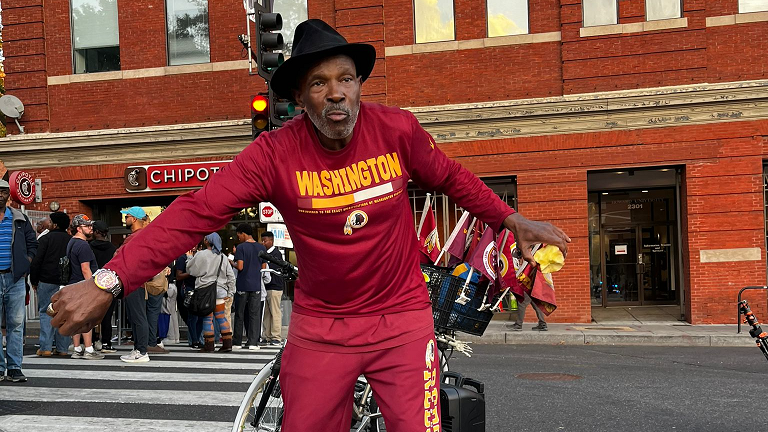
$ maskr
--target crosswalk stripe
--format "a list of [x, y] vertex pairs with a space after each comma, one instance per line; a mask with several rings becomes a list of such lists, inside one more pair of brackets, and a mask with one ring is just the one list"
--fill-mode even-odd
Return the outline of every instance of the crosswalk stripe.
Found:
[[31, 368], [24, 369], [24, 373], [29, 379], [38, 378], [71, 379], [76, 375], [78, 380], [104, 380], [127, 381], [170, 382], [181, 382], [193, 379], [197, 382], [244, 383], [249, 383], [254, 379], [256, 372], [239, 374], [213, 374], [197, 373], [193, 374], [179, 373], [169, 373], [145, 372], [137, 370], [127, 371], [89, 371], [85, 374], [76, 374], [71, 370], [43, 369], [36, 369]]
[[23, 365], [82, 365], [86, 364], [90, 367], [96, 369], [107, 366], [119, 366], [135, 368], [188, 368], [205, 369], [228, 370], [258, 370], [272, 358], [271, 356], [264, 356], [264, 360], [251, 362], [221, 362], [187, 361], [162, 360], [162, 354], [154, 357], [150, 356], [151, 361], [143, 363], [127, 363], [117, 359], [110, 358], [99, 360], [66, 359], [57, 359], [51, 360], [47, 358], [36, 357], [24, 358]]
[[[158, 359], [168, 357], [182, 357], [192, 359], [231, 359], [240, 360], [244, 359], [259, 360], [267, 360], [271, 359], [275, 356], [276, 352], [246, 351], [241, 351], [230, 353], [221, 353], [217, 352], [209, 353], [205, 353], [197, 351], [185, 350], [172, 350], [167, 354], [157, 354], [149, 353], [151, 359]], [[119, 351], [116, 353], [111, 353], [105, 355], [108, 357], [120, 356], [129, 352]]]
[[219, 432], [231, 429], [232, 423], [223, 422], [174, 420], [142, 419], [123, 418], [89, 417], [47, 416], [25, 415], [12, 415], [0, 417], [0, 430], [7, 432], [25, 432], [33, 430], [60, 430], [65, 425], [75, 426], [77, 430], [87, 432], [112, 432], [126, 429], [151, 432], [165, 432], [173, 430], [186, 430], [198, 432]]
[[77, 388], [34, 387], [18, 386], [6, 397], [16, 401], [45, 402], [93, 402], [127, 404], [166, 404], [194, 406], [198, 406], [204, 401], [212, 401], [212, 405], [235, 407], [239, 406], [244, 396], [243, 392], [201, 391], [149, 390], [127, 389], [123, 390], [107, 389], [88, 389], [87, 391]]

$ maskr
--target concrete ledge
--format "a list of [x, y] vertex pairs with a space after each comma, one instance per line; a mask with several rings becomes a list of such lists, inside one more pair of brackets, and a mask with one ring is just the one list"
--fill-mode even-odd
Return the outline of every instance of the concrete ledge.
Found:
[[214, 72], [218, 71], [248, 69], [248, 60], [237, 60], [235, 61], [229, 61], [188, 65], [158, 67], [150, 68], [134, 69], [119, 71], [52, 76], [48, 76], [47, 80], [48, 86], [59, 85], [64, 85], [73, 83], [103, 81], [108, 80], [132, 79], [163, 76], [180, 74]]
[[525, 44], [538, 43], [557, 42], [561, 40], [561, 32], [548, 32], [546, 33], [538, 33], [504, 36], [456, 41], [425, 43], [411, 45], [395, 46], [385, 47], [385, 57], [389, 57], [421, 53], [440, 52], [503, 46], [520, 45]]
[[700, 250], [700, 263], [727, 262], [758, 261], [762, 259], [760, 248], [736, 248], [734, 249], [724, 249]]
[[584, 27], [580, 29], [580, 37], [586, 37], [608, 35], [637, 33], [642, 32], [663, 30], [688, 27], [688, 17], [677, 18], [631, 23]]
[[768, 11], [762, 12], [738, 13], [740, 14], [709, 17], [706, 18], [706, 27], [712, 27], [732, 25], [746, 23], [761, 22], [768, 21]]

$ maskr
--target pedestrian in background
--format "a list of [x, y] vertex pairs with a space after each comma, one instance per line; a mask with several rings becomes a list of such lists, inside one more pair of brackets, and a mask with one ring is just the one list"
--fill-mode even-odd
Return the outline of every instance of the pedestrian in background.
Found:
[[[89, 244], [96, 258], [98, 268], [102, 268], [116, 253], [116, 246], [108, 240], [109, 228], [105, 222], [99, 220], [94, 222], [93, 227], [93, 239]], [[115, 353], [116, 351], [111, 343], [112, 333], [112, 319], [118, 300], [122, 295], [113, 299], [107, 312], [101, 321], [99, 331], [102, 353]]]
[[70, 224], [70, 217], [64, 212], [52, 212], [49, 217], [51, 222], [48, 233], [39, 237], [39, 245], [37, 253], [31, 263], [30, 276], [32, 287], [37, 293], [40, 328], [38, 356], [49, 357], [53, 355], [54, 349], [57, 356], [68, 356], [68, 348], [72, 338], [60, 334], [57, 330], [50, 325], [51, 317], [45, 312], [51, 298], [68, 280], [62, 280], [60, 263], [62, 258], [67, 256], [67, 246], [71, 237], [66, 231]]
[[[181, 317], [185, 319], [188, 330], [187, 334], [189, 347], [193, 349], [198, 349], [202, 348], [202, 332], [203, 318], [188, 312], [183, 306], [182, 301]], [[195, 289], [195, 277], [190, 275], [187, 271], [187, 256], [186, 254], [179, 257], [175, 262], [176, 268], [176, 280], [181, 291], [180, 297], [185, 298], [187, 293]]]
[[[87, 215], [82, 214], [78, 214], [71, 220], [70, 229], [76, 233], [70, 240], [67, 246], [67, 255], [70, 265], [70, 275], [69, 284], [76, 283], [91, 278], [93, 274], [98, 268], [95, 256], [87, 241], [92, 237], [93, 229], [93, 221], [89, 219]], [[85, 333], [73, 335], [74, 352], [71, 358], [78, 359], [94, 360], [103, 359], [104, 355], [95, 351], [93, 346], [92, 329]], [[85, 348], [81, 345], [81, 339], [82, 341]]]
[[539, 331], [547, 331], [547, 325], [544, 314], [535, 303], [532, 303], [532, 298], [526, 293], [524, 293], [524, 300], [518, 303], [517, 321], [509, 327], [512, 330], [521, 332], [527, 307], [529, 304], [533, 307], [538, 319], [538, 325], [533, 327], [532, 330]]
[[216, 284], [216, 303], [214, 312], [204, 317], [203, 326], [204, 345], [201, 352], [214, 352], [214, 330], [213, 321], [214, 315], [219, 325], [222, 341], [220, 352], [228, 352], [232, 350], [232, 331], [224, 311], [227, 298], [233, 296], [235, 292], [235, 278], [233, 270], [226, 258], [221, 252], [222, 243], [220, 236], [216, 233], [211, 233], [205, 237], [204, 242], [205, 249], [194, 254], [190, 250], [187, 254], [187, 269], [190, 275], [195, 276], [196, 280], [196, 288], [207, 286], [211, 284]]
[[178, 289], [175, 278], [175, 264], [172, 264], [170, 273], [168, 276], [168, 288], [163, 301], [158, 328], [159, 333], [158, 338], [162, 340], [159, 344], [172, 343], [178, 343], [180, 338], [179, 331], [179, 326], [177, 304]]
[[233, 345], [234, 349], [240, 349], [242, 345], [243, 321], [247, 322], [249, 326], [245, 329], [247, 336], [246, 346], [250, 349], [258, 351], [262, 319], [262, 302], [266, 293], [262, 293], [263, 287], [261, 269], [265, 269], [266, 265], [259, 256], [260, 251], [266, 252], [266, 248], [254, 240], [252, 228], [249, 224], [243, 223], [237, 226], [236, 234], [240, 242], [237, 247], [235, 255], [235, 263], [238, 270], [237, 283], [237, 304], [235, 318]]
[[[130, 353], [119, 357], [122, 361], [130, 363], [140, 363], [150, 361], [148, 353], [161, 354], [169, 353], [164, 348], [157, 345], [157, 328], [163, 295], [149, 295], [147, 288], [147, 283], [153, 283], [165, 278], [165, 269], [130, 295], [125, 297], [126, 311], [129, 316], [134, 340], [134, 348]], [[135, 237], [136, 233], [146, 227], [150, 220], [145, 211], [141, 207], [135, 206], [120, 212], [125, 215], [125, 225], [131, 230], [131, 234], [125, 239], [121, 248], [130, 242]]]
[[[284, 281], [282, 277], [273, 273], [269, 273], [270, 277], [270, 281], [265, 283], [266, 299], [263, 317], [264, 323], [263, 338], [265, 342], [274, 345], [281, 345], [282, 317], [282, 298], [284, 287]], [[266, 231], [261, 234], [261, 244], [267, 249], [267, 253], [278, 259], [282, 260], [283, 256], [274, 244], [274, 235], [271, 231]], [[266, 263], [268, 269], [270, 264]]]
[[23, 347], [23, 329], [25, 318], [25, 278], [30, 268], [31, 260], [35, 257], [38, 246], [34, 229], [26, 216], [20, 211], [7, 206], [10, 195], [10, 186], [8, 182], [0, 179], [0, 323], [5, 319], [6, 329], [6, 351], [4, 356], [0, 351], [0, 380], [4, 379], [13, 382], [23, 382], [27, 380], [22, 371]]

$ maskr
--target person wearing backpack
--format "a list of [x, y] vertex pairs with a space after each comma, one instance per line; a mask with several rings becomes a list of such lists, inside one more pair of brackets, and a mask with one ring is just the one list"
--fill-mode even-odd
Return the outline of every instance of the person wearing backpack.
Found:
[[[166, 274], [171, 270], [167, 267], [147, 282], [135, 292], [125, 297], [126, 311], [130, 319], [134, 341], [134, 348], [130, 353], [119, 357], [122, 361], [130, 363], [148, 362], [150, 359], [148, 353], [159, 354], [166, 354], [170, 352], [157, 343], [157, 337], [158, 321], [165, 292], [168, 286]], [[135, 206], [121, 211], [125, 216], [125, 224], [132, 232], [125, 240], [118, 251], [135, 238], [138, 232], [149, 224], [150, 218], [141, 207]]]
[[190, 250], [187, 254], [187, 272], [196, 278], [196, 290], [215, 283], [216, 289], [216, 302], [214, 312], [204, 317], [203, 328], [204, 345], [201, 352], [214, 352], [214, 335], [213, 318], [215, 317], [220, 327], [222, 342], [221, 352], [232, 352], [232, 332], [231, 327], [225, 316], [225, 306], [227, 299], [233, 296], [235, 292], [235, 278], [233, 270], [226, 257], [221, 252], [222, 244], [220, 236], [214, 232], [204, 238], [205, 249], [194, 254]]
[[33, 289], [37, 292], [38, 308], [40, 315], [40, 323], [39, 348], [36, 354], [43, 357], [58, 356], [68, 356], [68, 348], [72, 338], [60, 334], [50, 323], [52, 319], [45, 312], [51, 298], [61, 287], [69, 282], [69, 271], [61, 272], [60, 261], [67, 256], [67, 246], [71, 238], [66, 230], [70, 223], [70, 217], [64, 212], [54, 212], [50, 214], [51, 226], [47, 234], [39, 238], [38, 252], [32, 261], [30, 271], [30, 279]]
[[[71, 220], [70, 229], [76, 232], [68, 243], [66, 254], [70, 264], [70, 271], [69, 284], [76, 283], [91, 278], [93, 274], [98, 268], [96, 259], [87, 241], [92, 236], [93, 230], [93, 222], [86, 214], [78, 214]], [[94, 350], [92, 335], [92, 329], [85, 333], [73, 335], [74, 352], [71, 358], [78, 359], [94, 360], [103, 359], [104, 355]], [[85, 348], [81, 346], [81, 337]]]

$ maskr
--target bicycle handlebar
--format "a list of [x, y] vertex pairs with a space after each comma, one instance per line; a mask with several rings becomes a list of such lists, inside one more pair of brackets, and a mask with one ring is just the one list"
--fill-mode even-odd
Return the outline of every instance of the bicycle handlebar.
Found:
[[262, 250], [259, 252], [258, 257], [276, 266], [284, 276], [294, 279], [298, 277], [298, 268], [289, 262], [275, 257], [272, 255]]

